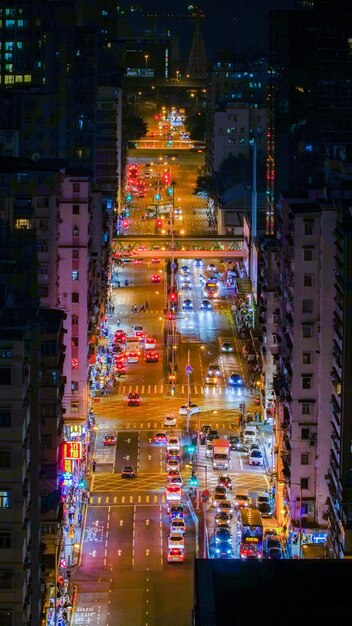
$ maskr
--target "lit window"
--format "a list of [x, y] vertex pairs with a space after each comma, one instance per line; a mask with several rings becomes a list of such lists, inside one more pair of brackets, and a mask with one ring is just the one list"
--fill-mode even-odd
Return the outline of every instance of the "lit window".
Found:
[[0, 348], [0, 358], [12, 358], [12, 348]]
[[11, 496], [9, 491], [7, 490], [1, 490], [0, 493], [0, 508], [11, 508]]
[[15, 223], [15, 227], [16, 229], [20, 229], [29, 230], [30, 228], [30, 221], [29, 219], [25, 219], [21, 218], [23, 219], [16, 219]]
[[26, 75], [24, 75], [24, 82], [31, 82], [32, 78], [30, 74]]
[[72, 236], [74, 237], [78, 237], [79, 235], [79, 228], [78, 226], [74, 226], [72, 229]]
[[73, 271], [72, 272], [72, 280], [74, 281], [78, 281], [79, 279], [79, 271], [75, 270]]
[[16, 81], [14, 81], [14, 77], [9, 75], [5, 75], [5, 81], [4, 79], [5, 84], [12, 84]]
[[73, 358], [72, 360], [71, 358], [71, 368], [74, 369], [78, 369], [78, 360], [77, 358]]
[[71, 413], [78, 413], [79, 407], [79, 403], [75, 401], [73, 402], [71, 402]]

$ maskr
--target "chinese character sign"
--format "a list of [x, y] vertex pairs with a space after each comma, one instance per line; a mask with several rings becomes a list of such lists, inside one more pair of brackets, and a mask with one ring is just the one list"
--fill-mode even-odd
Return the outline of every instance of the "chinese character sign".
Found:
[[68, 459], [75, 460], [81, 460], [82, 456], [81, 443], [79, 442], [64, 442], [63, 445], [63, 458], [64, 460]]

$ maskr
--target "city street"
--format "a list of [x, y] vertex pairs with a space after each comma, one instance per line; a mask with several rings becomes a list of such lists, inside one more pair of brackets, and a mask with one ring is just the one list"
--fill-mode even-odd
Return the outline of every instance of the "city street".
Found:
[[[97, 462], [91, 483], [90, 500], [84, 530], [81, 565], [75, 572], [74, 581], [79, 590], [73, 624], [102, 624], [118, 626], [158, 626], [162, 624], [190, 626], [193, 600], [193, 564], [198, 544], [193, 507], [188, 496], [192, 471], [181, 465], [183, 481], [183, 500], [186, 504], [185, 562], [167, 564], [167, 540], [169, 528], [165, 490], [167, 483], [165, 447], [152, 442], [156, 432], [166, 432], [163, 419], [165, 415], [176, 415], [178, 424], [171, 432], [181, 438], [186, 436], [187, 417], [179, 414], [179, 407], [189, 399], [200, 407], [200, 413], [190, 416], [189, 432], [195, 432], [203, 424], [210, 424], [222, 435], [238, 434], [241, 405], [253, 414], [259, 407], [258, 397], [249, 392], [247, 367], [233, 323], [230, 294], [225, 287], [226, 265], [222, 259], [213, 259], [220, 274], [218, 294], [211, 302], [211, 310], [200, 310], [204, 295], [200, 277], [208, 268], [180, 260], [177, 274], [178, 308], [174, 321], [174, 363], [177, 374], [173, 394], [169, 381], [171, 349], [164, 341], [165, 331], [170, 332], [166, 311], [168, 297], [165, 263], [146, 260], [125, 262], [115, 267], [121, 287], [112, 289], [111, 300], [114, 310], [108, 319], [112, 335], [118, 328], [132, 336], [135, 326], [142, 326], [147, 338], [155, 339], [155, 350], [159, 356], [158, 362], [145, 362], [146, 350], [142, 348], [137, 363], [126, 363], [126, 374], [120, 376], [112, 395], [92, 397], [92, 407], [96, 417], [97, 433], [93, 458]], [[197, 156], [179, 156], [172, 167], [172, 176], [176, 183], [175, 200], [182, 208], [182, 226], [190, 235], [210, 231], [204, 201], [191, 194], [201, 161]], [[231, 452], [230, 475], [234, 486], [247, 487], [254, 502], [257, 492], [268, 490], [269, 480], [262, 467], [249, 467], [246, 453]], [[141, 220], [146, 205], [150, 204], [154, 189], [150, 188], [147, 197], [137, 200], [129, 218], [129, 234], [144, 232], [154, 233], [154, 220]], [[216, 486], [219, 473], [212, 470], [211, 459], [205, 459], [205, 446], [200, 446], [199, 463], [207, 466], [207, 486], [211, 491]], [[217, 385], [207, 385], [205, 380], [210, 364], [219, 364], [220, 375]], [[239, 374], [247, 384], [243, 387], [235, 388], [228, 385], [228, 378], [233, 371]], [[136, 478], [121, 478], [121, 470], [124, 465], [132, 465], [136, 473]], [[130, 406], [127, 401], [128, 393], [140, 394], [139, 406]], [[104, 436], [109, 433], [117, 437], [116, 445], [104, 447]], [[184, 265], [189, 266], [189, 282], [185, 287], [180, 268]], [[213, 510], [208, 502], [207, 523], [209, 533], [213, 525]], [[205, 488], [205, 473], [201, 470], [198, 476], [200, 491]], [[230, 342], [234, 352], [222, 353], [222, 342]], [[191, 310], [183, 310], [185, 298], [191, 300]], [[191, 365], [192, 373], [188, 377], [184, 371], [187, 364]], [[155, 274], [160, 275], [160, 281], [152, 282]]]

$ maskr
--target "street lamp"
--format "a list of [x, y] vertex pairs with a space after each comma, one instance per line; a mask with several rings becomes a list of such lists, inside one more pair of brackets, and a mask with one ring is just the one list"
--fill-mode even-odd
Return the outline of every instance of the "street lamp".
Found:
[[148, 67], [148, 62], [149, 54], [145, 54], [144, 56], [145, 60], [145, 66], [147, 70]]
[[178, 81], [179, 80], [179, 76], [180, 72], [179, 70], [176, 70], [176, 80]]

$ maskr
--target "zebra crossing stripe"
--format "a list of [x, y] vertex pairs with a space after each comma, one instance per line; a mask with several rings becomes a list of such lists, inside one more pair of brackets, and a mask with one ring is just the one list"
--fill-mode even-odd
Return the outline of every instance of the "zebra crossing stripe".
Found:
[[121, 498], [121, 502], [124, 503], [125, 503], [125, 496], [122, 496]]
[[106, 504], [109, 504], [110, 500], [110, 497], [108, 496], [106, 496]]
[[137, 384], [135, 391], [137, 394], [138, 392], [139, 386]]
[[138, 495], [138, 502], [139, 504], [142, 500], [142, 496], [140, 495]]
[[158, 501], [158, 496], [156, 495], [154, 495], [154, 503], [157, 503]]
[[146, 501], [148, 504], [150, 500], [150, 496], [148, 495], [146, 495]]
[[197, 386], [194, 386], [194, 393], [198, 393], [198, 391]]
[[163, 393], [163, 385], [161, 385], [160, 392], [161, 393]]
[[117, 496], [114, 496], [114, 504], [116, 504], [118, 499]]
[[144, 394], [145, 386], [144, 384], [141, 389], [141, 394]]
[[157, 385], [154, 385], [154, 392], [156, 395], [157, 391]]
[[148, 389], [147, 393], [150, 394], [151, 390], [151, 385], [148, 385]]

